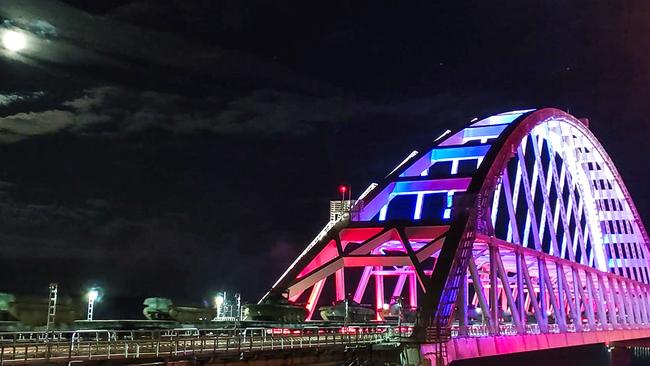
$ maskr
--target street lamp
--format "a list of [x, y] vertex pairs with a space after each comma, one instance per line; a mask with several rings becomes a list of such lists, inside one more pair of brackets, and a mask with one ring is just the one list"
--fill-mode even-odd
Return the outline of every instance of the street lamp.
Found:
[[93, 320], [94, 305], [95, 303], [98, 299], [100, 294], [99, 295], [99, 290], [95, 288], [91, 288], [87, 293], [86, 296], [88, 301], [87, 316], [87, 320], [89, 321]]
[[[351, 193], [349, 187], [346, 185], [340, 185], [339, 187], [339, 191], [341, 195], [341, 216], [345, 213], [346, 209], [345, 207], [346, 195], [347, 194], [349, 199], [351, 200]], [[351, 201], [350, 204], [351, 206]]]
[[475, 310], [476, 314], [481, 316], [481, 324], [484, 324], [485, 322], [484, 313], [483, 315], [482, 308], [480, 307], [476, 307]]
[[239, 293], [235, 293], [235, 295], [237, 310], [236, 320], [239, 321], [242, 319], [242, 315], [241, 298], [241, 294]]
[[217, 318], [220, 318], [221, 316], [222, 306], [225, 300], [224, 295], [223, 295], [220, 293], [219, 293], [214, 297], [214, 301], [215, 307], [217, 310]]

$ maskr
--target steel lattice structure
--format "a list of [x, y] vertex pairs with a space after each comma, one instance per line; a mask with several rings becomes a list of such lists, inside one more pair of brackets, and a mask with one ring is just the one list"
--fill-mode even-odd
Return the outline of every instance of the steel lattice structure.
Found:
[[415, 151], [380, 183], [371, 185], [357, 200], [348, 214], [328, 224], [274, 285], [274, 290], [288, 290], [291, 301], [305, 302], [311, 319], [316, 308], [333, 300], [342, 300], [349, 291], [357, 302], [372, 302], [380, 320], [382, 307], [394, 296], [402, 296], [420, 312], [420, 322], [429, 330], [428, 339], [436, 338], [453, 328], [458, 335], [485, 334], [515, 334], [630, 329], [650, 325], [650, 274], [648, 268], [648, 236], [630, 196], [612, 161], [588, 128], [588, 123], [559, 110], [548, 108], [503, 113], [473, 122], [455, 133], [448, 131], [422, 152]]

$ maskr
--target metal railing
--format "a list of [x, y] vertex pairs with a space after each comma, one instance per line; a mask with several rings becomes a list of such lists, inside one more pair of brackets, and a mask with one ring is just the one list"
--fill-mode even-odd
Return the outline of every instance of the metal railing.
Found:
[[[306, 325], [300, 328], [266, 328], [262, 327], [246, 328], [187, 328], [144, 330], [93, 330], [26, 332], [0, 332], [0, 366], [35, 363], [65, 363], [94, 360], [129, 359], [196, 356], [224, 353], [239, 354], [249, 352], [360, 345], [385, 342], [398, 342], [412, 334], [413, 328], [409, 326], [396, 326], [382, 325], [328, 326]], [[481, 337], [494, 335], [486, 324], [467, 326], [467, 333], [461, 337]], [[499, 324], [498, 335], [518, 335], [517, 327], [511, 324]], [[525, 326], [525, 334], [541, 334], [540, 327], [533, 322]], [[548, 324], [548, 333], [560, 333], [560, 328], [557, 324]], [[459, 338], [459, 326], [452, 326], [450, 336]], [[573, 325], [567, 323], [567, 332], [577, 331]], [[583, 327], [583, 331], [589, 330]]]
[[[488, 325], [484, 324], [479, 324], [477, 325], [470, 325], [466, 327], [466, 331], [464, 335], [460, 336], [460, 326], [456, 325], [451, 327], [451, 333], [452, 337], [482, 337], [494, 335], [498, 334], [503, 336], [518, 335], [519, 333], [517, 327], [513, 324], [499, 324], [498, 329], [496, 334], [492, 332]], [[588, 324], [584, 323], [581, 330], [582, 332], [595, 331], [605, 331], [615, 329], [610, 325], [605, 326], [598, 324], [592, 329]], [[539, 334], [543, 333], [538, 324], [534, 323], [525, 324], [525, 334]], [[547, 332], [552, 334], [561, 332], [559, 325], [555, 323], [547, 325]], [[579, 332], [577, 331], [575, 324], [566, 324], [566, 332], [571, 333]]]
[[98, 330], [0, 333], [0, 366], [43, 362], [54, 363], [68, 363], [74, 361], [194, 356], [218, 353], [235, 353], [274, 350], [280, 350], [366, 344], [384, 342], [394, 337], [407, 336], [406, 330], [385, 326], [351, 327], [319, 327], [309, 326], [300, 329], [266, 328], [244, 328], [202, 329], [190, 328], [163, 330], [140, 330], [136, 331], [116, 330]]

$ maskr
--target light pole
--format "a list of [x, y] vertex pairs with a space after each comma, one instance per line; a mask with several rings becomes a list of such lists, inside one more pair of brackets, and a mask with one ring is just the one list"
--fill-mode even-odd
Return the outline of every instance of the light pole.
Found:
[[402, 297], [401, 296], [397, 296], [399, 297], [396, 297], [396, 303], [398, 307], [398, 328], [401, 335], [401, 332], [402, 328], [401, 328], [403, 313], [402, 301]]
[[49, 288], [50, 293], [49, 297], [48, 310], [48, 314], [46, 326], [46, 330], [48, 331], [48, 335], [49, 337], [49, 332], [55, 324], [56, 308], [58, 293], [58, 283], [50, 283]]
[[236, 293], [235, 296], [236, 300], [237, 312], [236, 320], [239, 321], [241, 321], [242, 316], [241, 299], [241, 295], [240, 293]]
[[484, 313], [483, 315], [482, 308], [480, 307], [476, 307], [475, 310], [476, 313], [481, 316], [481, 324], [483, 325], [485, 322]]
[[339, 191], [341, 194], [341, 210], [340, 215], [343, 216], [345, 212], [345, 202], [346, 194], [348, 191], [348, 187], [345, 185], [340, 185], [339, 187]]
[[222, 306], [225, 300], [224, 296], [220, 293], [218, 293], [214, 298], [214, 303], [217, 310], [217, 319], [220, 319], [222, 314], [221, 315], [222, 310]]
[[92, 321], [93, 319], [94, 305], [99, 296], [99, 292], [98, 290], [93, 288], [88, 291], [87, 296], [88, 302], [87, 315], [87, 319], [88, 321]]

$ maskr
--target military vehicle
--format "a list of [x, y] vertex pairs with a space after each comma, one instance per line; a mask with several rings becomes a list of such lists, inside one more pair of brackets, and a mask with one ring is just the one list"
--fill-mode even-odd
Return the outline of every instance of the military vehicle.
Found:
[[[0, 320], [19, 320], [23, 325], [34, 326], [41, 326], [46, 325], [48, 312], [49, 300], [45, 297], [21, 296], [16, 296], [6, 293], [0, 293]], [[63, 297], [59, 297], [56, 308], [55, 324], [72, 324], [75, 320], [80, 319], [83, 315], [83, 305], [80, 301], [76, 302], [69, 298]]]
[[217, 309], [205, 307], [185, 306], [180, 306], [174, 305], [171, 299], [159, 297], [154, 297], [152, 298], [146, 298], [143, 303], [144, 306], [143, 313], [146, 318], [150, 320], [175, 320], [182, 323], [192, 323], [210, 321], [217, 315]]
[[247, 304], [242, 306], [242, 320], [247, 321], [271, 321], [283, 323], [299, 323], [304, 322], [308, 314], [307, 309], [303, 306], [294, 304], [289, 301], [286, 293], [276, 294], [278, 293], [272, 293], [259, 304]]
[[217, 314], [217, 309], [205, 307], [177, 306], [172, 305], [170, 309], [169, 314], [171, 318], [179, 322], [184, 323], [191, 323], [211, 321]]
[[150, 298], [146, 298], [143, 303], [145, 306], [143, 310], [143, 314], [147, 319], [152, 320], [172, 320], [171, 316], [169, 313], [172, 303], [171, 299], [158, 297], [154, 297]]
[[401, 296], [392, 296], [389, 304], [384, 304], [381, 314], [383, 319], [388, 322], [392, 322], [415, 323], [417, 315], [417, 309], [409, 306], [404, 306], [404, 298]]
[[350, 299], [344, 299], [333, 303], [332, 306], [324, 306], [319, 308], [319, 312], [324, 321], [339, 321], [360, 322], [369, 321], [375, 318], [375, 310], [368, 306], [362, 305]]
[[395, 322], [399, 321], [405, 323], [415, 323], [417, 314], [416, 308], [406, 307], [398, 303], [392, 303], [386, 307], [382, 311], [382, 317], [385, 321], [390, 322]]

